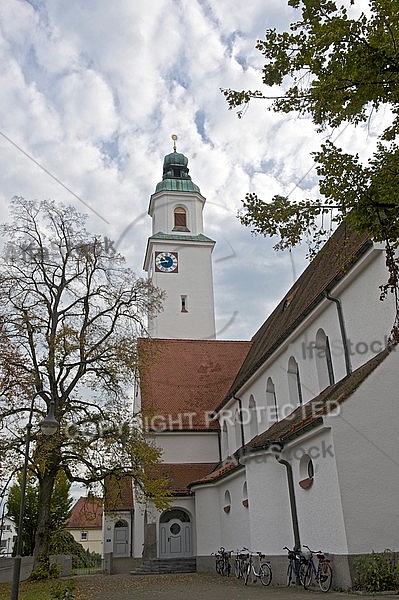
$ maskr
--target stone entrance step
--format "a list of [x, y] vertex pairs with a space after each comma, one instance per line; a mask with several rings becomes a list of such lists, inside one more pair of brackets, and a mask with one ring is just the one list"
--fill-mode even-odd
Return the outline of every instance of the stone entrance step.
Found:
[[162, 574], [177, 573], [185, 573], [196, 572], [196, 558], [173, 558], [171, 559], [151, 559], [143, 560], [141, 566], [129, 572], [132, 575]]

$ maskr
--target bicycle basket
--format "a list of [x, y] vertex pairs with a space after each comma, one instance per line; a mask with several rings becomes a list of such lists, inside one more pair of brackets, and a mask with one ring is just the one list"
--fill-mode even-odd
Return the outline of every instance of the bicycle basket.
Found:
[[302, 557], [307, 561], [311, 558], [311, 553], [309, 549], [302, 547], [301, 550]]

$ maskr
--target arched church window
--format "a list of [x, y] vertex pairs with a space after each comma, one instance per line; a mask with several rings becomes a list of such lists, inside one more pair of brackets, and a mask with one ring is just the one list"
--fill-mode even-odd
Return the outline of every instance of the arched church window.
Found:
[[248, 405], [249, 410], [250, 428], [250, 435], [251, 439], [257, 435], [258, 433], [257, 413], [256, 406], [256, 402], [254, 396], [251, 394], [249, 401], [249, 407]]
[[231, 509], [231, 495], [229, 490], [227, 490], [225, 491], [224, 500], [224, 504], [223, 509], [225, 513], [229, 513]]
[[236, 447], [239, 448], [243, 445], [242, 432], [242, 416], [241, 411], [238, 407], [235, 412], [234, 422], [235, 434]]
[[243, 485], [242, 498], [242, 505], [246, 508], [248, 508], [249, 505], [248, 494], [247, 482], [245, 481]]
[[295, 408], [303, 402], [301, 385], [298, 364], [295, 358], [291, 356], [288, 362], [288, 371], [287, 369], [288, 380], [289, 394], [290, 402]]
[[266, 385], [266, 396], [267, 416], [268, 422], [271, 423], [278, 421], [278, 411], [276, 395], [275, 390], [275, 386], [271, 378], [272, 377], [268, 377]]
[[174, 211], [174, 229], [177, 230], [184, 231], [188, 231], [187, 224], [187, 214], [185, 208], [181, 207], [176, 207]]
[[315, 356], [316, 366], [320, 390], [320, 392], [334, 383], [334, 377], [331, 353], [329, 342], [329, 340], [323, 329], [319, 329], [316, 334], [315, 347]]

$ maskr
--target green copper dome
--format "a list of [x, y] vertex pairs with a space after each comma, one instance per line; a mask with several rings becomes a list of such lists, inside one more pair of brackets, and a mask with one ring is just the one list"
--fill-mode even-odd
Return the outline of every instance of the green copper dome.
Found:
[[187, 157], [175, 151], [165, 156], [163, 166], [163, 176], [162, 181], [157, 184], [155, 193], [162, 191], [200, 192], [199, 187], [193, 183], [190, 176], [189, 177], [188, 161]]

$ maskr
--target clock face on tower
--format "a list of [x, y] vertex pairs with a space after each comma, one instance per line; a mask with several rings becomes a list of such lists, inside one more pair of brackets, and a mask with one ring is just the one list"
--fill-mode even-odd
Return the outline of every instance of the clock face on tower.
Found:
[[155, 252], [155, 271], [159, 272], [172, 273], [178, 273], [178, 252]]

